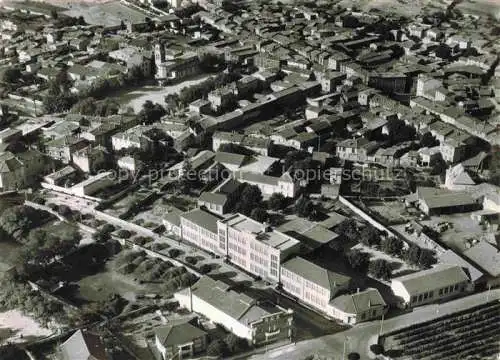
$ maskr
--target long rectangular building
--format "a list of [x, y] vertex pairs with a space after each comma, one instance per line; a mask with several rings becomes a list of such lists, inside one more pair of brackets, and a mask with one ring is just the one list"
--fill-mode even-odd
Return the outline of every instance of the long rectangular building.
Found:
[[241, 214], [236, 214], [228, 218], [218, 221], [219, 246], [223, 247], [219, 250], [224, 250], [225, 254], [231, 262], [251, 273], [276, 283], [280, 281], [280, 264], [293, 254], [300, 252], [300, 241], [292, 237], [278, 231], [272, 230], [267, 226]]
[[292, 335], [293, 319], [293, 310], [285, 309], [269, 302], [260, 302], [246, 295], [231, 290], [230, 286], [220, 281], [215, 280], [205, 275], [191, 287], [177, 292], [174, 296], [181, 306], [206, 317], [212, 322], [220, 325], [239, 337], [247, 340], [254, 345], [266, 344], [279, 340], [290, 339]]

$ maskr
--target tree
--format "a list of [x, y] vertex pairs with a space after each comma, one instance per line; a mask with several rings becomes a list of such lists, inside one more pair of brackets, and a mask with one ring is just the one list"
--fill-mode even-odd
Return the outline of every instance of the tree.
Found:
[[152, 104], [154, 103], [148, 99], [143, 105], [142, 109], [139, 113], [139, 118], [141, 122], [145, 124], [150, 124], [159, 121], [166, 113], [166, 111], [160, 104], [156, 103]]
[[379, 245], [380, 243], [380, 237], [376, 229], [369, 225], [362, 229], [360, 233], [360, 242], [365, 245], [368, 246]]
[[273, 193], [268, 200], [268, 207], [272, 210], [278, 211], [284, 208], [286, 204], [286, 200], [285, 196], [281, 193]]
[[131, 232], [125, 229], [122, 229], [117, 232], [117, 236], [122, 239], [130, 238], [132, 234], [131, 233]]
[[212, 270], [212, 266], [209, 264], [204, 264], [200, 266], [199, 271], [202, 274], [207, 274]]
[[361, 272], [365, 271], [367, 269], [369, 262], [369, 255], [366, 253], [360, 251], [360, 250], [355, 249], [353, 250], [349, 250], [346, 255], [346, 258], [351, 267], [355, 270]]
[[6, 83], [13, 84], [18, 82], [21, 78], [21, 73], [20, 69], [16, 68], [9, 68], [4, 71], [4, 72], [2, 76], [2, 81]]
[[178, 249], [177, 249], [173, 248], [175, 249], [171, 249], [168, 251], [169, 257], [174, 258], [178, 257], [181, 253], [182, 252]]
[[92, 235], [92, 239], [99, 243], [102, 243], [107, 241], [111, 239], [111, 234], [102, 230], [98, 231], [97, 231], [93, 234]]
[[439, 141], [436, 141], [438, 140], [434, 138], [430, 132], [425, 132], [421, 137], [420, 142], [420, 146], [425, 147], [433, 147], [439, 145]]
[[243, 189], [241, 193], [241, 196], [239, 200], [236, 205], [236, 210], [241, 213], [247, 216], [251, 214], [252, 210], [260, 206], [263, 199], [261, 191], [257, 186], [253, 185], [245, 184]]
[[418, 261], [418, 265], [424, 268], [429, 268], [438, 261], [436, 260], [435, 256], [435, 252], [429, 249], [421, 249], [420, 255]]
[[185, 194], [189, 194], [192, 188], [196, 185], [197, 181], [197, 173], [193, 170], [191, 160], [187, 157], [186, 157], [183, 162], [182, 169], [182, 173], [180, 178], [181, 192]]
[[350, 240], [354, 240], [358, 235], [359, 234], [357, 230], [356, 222], [353, 218], [348, 218], [338, 225], [336, 232], [339, 234], [343, 234], [346, 238]]
[[412, 243], [408, 249], [405, 257], [406, 261], [414, 265], [418, 264], [420, 256], [421, 250], [419, 246], [415, 244]]
[[432, 160], [430, 164], [429, 164], [432, 169], [431, 170], [431, 175], [443, 175], [447, 168], [447, 164], [446, 163], [442, 158], [443, 157], [437, 157]]
[[38, 227], [53, 217], [51, 214], [45, 211], [41, 211], [24, 205], [11, 207], [4, 211], [0, 217], [0, 227], [10, 236], [15, 240], [22, 242], [24, 241], [26, 236], [31, 229]]
[[223, 356], [227, 355], [228, 351], [226, 343], [223, 340], [219, 339], [215, 339], [208, 345], [207, 350], [207, 355], [212, 356]]
[[246, 350], [248, 347], [248, 342], [244, 339], [237, 336], [231, 333], [226, 336], [224, 340], [226, 344], [228, 351], [230, 354], [234, 354], [239, 353]]
[[0, 349], [0, 359], [5, 360], [29, 360], [29, 358], [25, 351], [18, 347], [17, 345], [13, 344], [6, 344], [8, 345], [1, 346]]
[[51, 9], [51, 17], [53, 20], [57, 20], [58, 18], [58, 14], [57, 10], [53, 9], [52, 11]]
[[266, 222], [268, 218], [268, 214], [266, 210], [260, 207], [256, 207], [258, 208], [254, 208], [251, 212], [250, 217], [256, 221], [262, 223]]
[[402, 240], [398, 238], [394, 237], [387, 237], [382, 243], [382, 247], [383, 251], [390, 255], [392, 255], [397, 256], [401, 254], [404, 244]]
[[205, 72], [213, 72], [218, 70], [225, 64], [224, 59], [222, 56], [212, 53], [205, 53], [200, 56], [199, 57], [199, 61], [201, 70]]
[[298, 216], [303, 217], [309, 217], [312, 213], [314, 209], [314, 205], [310, 199], [304, 196], [302, 196], [296, 201], [295, 206], [295, 210]]
[[390, 265], [386, 260], [382, 259], [377, 259], [369, 263], [369, 273], [375, 277], [376, 278], [384, 280], [390, 280], [392, 274], [392, 270]]

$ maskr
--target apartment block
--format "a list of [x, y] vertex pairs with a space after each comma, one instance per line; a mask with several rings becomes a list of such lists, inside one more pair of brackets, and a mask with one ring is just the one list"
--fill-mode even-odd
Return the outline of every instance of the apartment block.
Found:
[[300, 251], [300, 242], [296, 239], [278, 231], [270, 229], [267, 225], [260, 223], [241, 214], [236, 214], [226, 219], [218, 221], [219, 251], [223, 251], [231, 262], [251, 273], [273, 282], [280, 282], [280, 264], [292, 255]]

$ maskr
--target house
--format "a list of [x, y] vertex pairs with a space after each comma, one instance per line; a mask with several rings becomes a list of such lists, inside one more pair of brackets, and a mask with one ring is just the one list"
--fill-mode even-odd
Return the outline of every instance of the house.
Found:
[[355, 139], [348, 139], [341, 142], [337, 144], [336, 148], [337, 156], [342, 159], [353, 161], [365, 161], [368, 156], [374, 151], [375, 151], [378, 146], [376, 142], [371, 142], [365, 138], [359, 138]]
[[391, 284], [391, 288], [394, 294], [401, 298], [401, 307], [413, 307], [422, 305], [457, 296], [471, 290], [471, 285], [469, 277], [462, 267], [454, 265], [439, 265], [430, 269], [402, 276], [392, 279]]
[[46, 183], [53, 185], [60, 186], [64, 186], [65, 183], [71, 181], [77, 177], [77, 171], [73, 167], [68, 165], [59, 170], [56, 171], [45, 176], [43, 179]]
[[228, 208], [229, 202], [228, 196], [222, 193], [207, 192], [203, 192], [198, 199], [198, 207], [204, 207], [208, 210], [218, 215], [223, 215], [228, 212]]
[[159, 352], [161, 353], [163, 360], [168, 360], [190, 358], [206, 349], [207, 343], [207, 333], [188, 322], [183, 322], [181, 323], [168, 325], [159, 327], [154, 329], [155, 339], [155, 345]]
[[[198, 175], [201, 171], [209, 166], [213, 163], [213, 159], [216, 155], [211, 151], [207, 150], [203, 150], [188, 160], [190, 162], [192, 171]], [[177, 177], [183, 176], [183, 169], [185, 160], [178, 163], [174, 165], [168, 169], [170, 176]]]
[[282, 289], [297, 298], [302, 302], [318, 310], [327, 314], [329, 313], [329, 303], [339, 292], [348, 290], [351, 281], [350, 277], [330, 271], [315, 264], [299, 256], [297, 256], [281, 264], [281, 279]]
[[418, 187], [416, 191], [418, 207], [423, 212], [428, 215], [448, 214], [452, 213], [472, 211], [477, 210], [481, 208], [481, 204], [468, 193], [459, 191], [451, 191], [446, 189], [442, 189], [429, 187]]
[[273, 282], [279, 282], [280, 278], [280, 264], [293, 254], [297, 253], [301, 250], [300, 241], [277, 230], [272, 230], [265, 224], [260, 223], [242, 214], [236, 214], [217, 221], [217, 225], [219, 238], [219, 251], [223, 253], [229, 260], [229, 261], [251, 273]]
[[47, 162], [44, 156], [35, 151], [31, 150], [23, 153], [14, 154], [8, 151], [0, 153], [0, 187], [3, 191], [20, 189], [28, 185], [34, 184], [38, 177], [44, 174]]
[[108, 354], [101, 337], [85, 330], [78, 330], [59, 347], [59, 353], [62, 360], [110, 360], [111, 358]]
[[129, 72], [132, 68], [136, 67], [141, 68], [143, 75], [147, 78], [152, 75], [153, 65], [153, 61], [151, 51], [141, 51], [134, 47], [129, 46], [108, 53], [108, 56], [112, 59], [116, 60], [126, 65]]
[[179, 52], [171, 51], [166, 44], [161, 44], [157, 43], [154, 47], [155, 59], [155, 63], [157, 71], [155, 75], [160, 84], [171, 81], [180, 81], [194, 75], [198, 74], [200, 70], [199, 63], [199, 58], [197, 54], [193, 52]]
[[213, 134], [212, 139], [213, 140], [212, 145], [212, 149], [214, 152], [218, 151], [221, 145], [224, 144], [232, 143], [233, 144], [240, 145], [245, 137], [245, 135], [240, 134], [232, 132], [226, 132], [218, 131]]
[[373, 288], [368, 289], [363, 291], [359, 291], [353, 294], [347, 294], [336, 297], [329, 304], [330, 312], [331, 316], [347, 324], [353, 325], [364, 321], [368, 321], [379, 318], [387, 312], [387, 305], [378, 290]]
[[251, 172], [239, 171], [234, 173], [233, 177], [240, 182], [242, 182], [257, 186], [261, 191], [264, 196], [270, 196], [274, 193], [280, 193], [287, 197], [294, 198], [300, 185], [296, 182], [289, 173], [285, 173], [280, 177], [275, 177]]
[[72, 163], [82, 171], [86, 173], [95, 173], [102, 169], [106, 168], [109, 163], [110, 155], [108, 151], [102, 146], [89, 146], [72, 153]]
[[73, 137], [69, 137], [64, 136], [50, 141], [46, 143], [46, 151], [47, 155], [56, 160], [60, 160], [62, 162], [66, 164], [70, 163], [72, 160], [72, 154], [87, 147], [89, 143], [86, 139]]
[[209, 319], [212, 323], [220, 325], [237, 336], [246, 340], [255, 346], [267, 344], [277, 341], [291, 338], [293, 325], [293, 311], [268, 302], [260, 302], [246, 295], [238, 293], [225, 283], [213, 279], [204, 275], [199, 281], [189, 288], [179, 291], [174, 295], [180, 306], [204, 316]]

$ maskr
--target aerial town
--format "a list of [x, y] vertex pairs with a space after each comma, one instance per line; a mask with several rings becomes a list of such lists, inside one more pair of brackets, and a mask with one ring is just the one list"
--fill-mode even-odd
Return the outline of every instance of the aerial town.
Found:
[[160, 0], [62, 1], [0, 1], [0, 360], [180, 360], [184, 359], [323, 360], [500, 360], [500, 2], [493, 0], [375, 0], [281, 0]]

